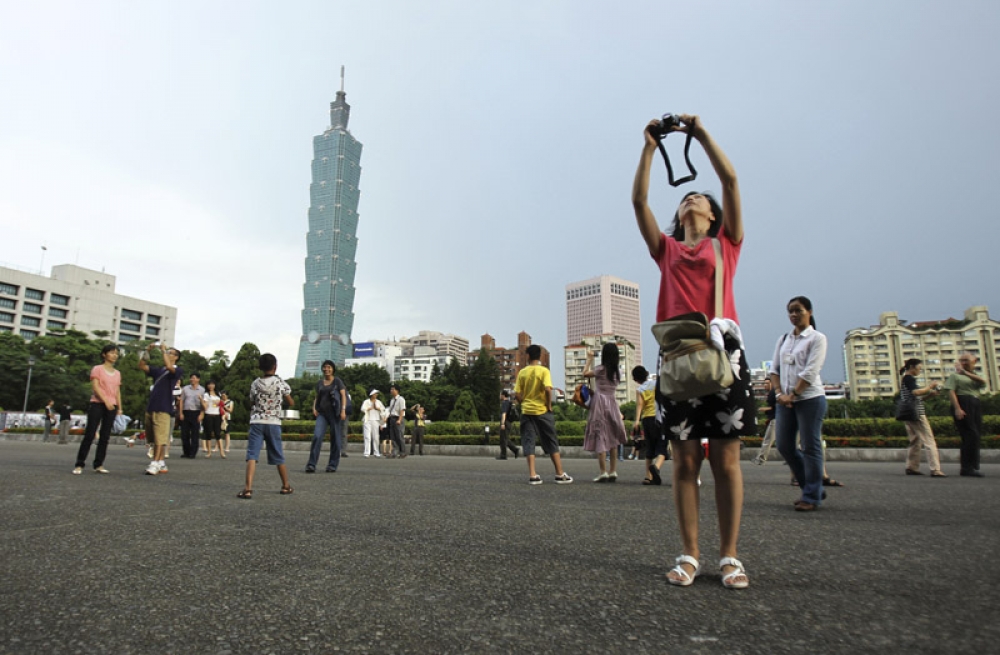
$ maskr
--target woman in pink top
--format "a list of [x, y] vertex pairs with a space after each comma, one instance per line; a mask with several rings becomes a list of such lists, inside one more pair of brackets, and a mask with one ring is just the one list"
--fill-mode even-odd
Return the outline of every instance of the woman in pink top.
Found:
[[116, 416], [122, 413], [122, 406], [120, 390], [121, 378], [120, 372], [114, 366], [120, 354], [117, 345], [107, 344], [101, 351], [102, 363], [92, 368], [90, 375], [92, 394], [87, 413], [87, 422], [84, 437], [79, 448], [75, 467], [73, 473], [78, 475], [82, 473], [92, 442], [100, 426], [100, 435], [93, 464], [95, 472], [105, 474], [110, 473], [103, 465], [111, 432]]
[[[661, 274], [656, 318], [658, 322], [691, 312], [702, 312], [709, 318], [727, 319], [734, 328], [738, 319], [731, 286], [744, 237], [738, 183], [732, 165], [696, 116], [679, 115], [682, 124], [672, 130], [691, 134], [703, 147], [722, 184], [722, 206], [708, 193], [688, 193], [676, 211], [669, 235], [662, 232], [647, 202], [651, 163], [657, 148], [657, 138], [649, 129], [659, 127], [659, 120], [650, 123], [644, 132], [645, 142], [633, 185], [632, 199], [639, 230]], [[724, 344], [734, 368], [735, 383], [723, 392], [676, 403], [656, 390], [657, 420], [672, 446], [674, 496], [684, 551], [666, 577], [671, 584], [688, 587], [700, 572], [698, 533], [699, 492], [698, 479], [704, 455], [701, 438], [709, 439], [708, 459], [715, 481], [715, 492], [720, 534], [720, 570], [725, 588], [745, 588], [749, 581], [742, 564], [736, 557], [743, 498], [743, 485], [740, 464], [740, 437], [756, 433], [756, 412], [742, 340], [737, 329], [725, 334]], [[715, 279], [716, 259], [712, 238], [720, 242], [724, 272], [723, 285], [723, 317], [715, 317]]]

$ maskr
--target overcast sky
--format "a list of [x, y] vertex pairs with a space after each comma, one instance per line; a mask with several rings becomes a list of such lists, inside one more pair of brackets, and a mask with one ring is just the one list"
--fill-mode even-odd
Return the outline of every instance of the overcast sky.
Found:
[[[831, 340], [824, 379], [844, 380], [842, 342], [847, 329], [877, 323], [880, 312], [894, 309], [906, 321], [960, 317], [970, 305], [988, 304], [996, 317], [998, 216], [991, 199], [1000, 183], [1000, 3], [989, 0], [646, 2], [547, 1], [501, 2], [318, 1], [0, 2], [0, 261], [29, 269], [55, 265], [70, 262], [117, 275], [118, 292], [178, 307], [178, 346], [208, 354], [221, 348], [233, 356], [246, 340], [278, 355], [280, 374], [292, 376], [300, 333], [312, 137], [325, 131], [343, 63], [352, 134], [363, 143], [354, 341], [403, 337], [425, 328], [466, 336], [474, 348], [485, 331], [510, 347], [521, 329], [552, 351], [555, 382], [562, 384], [566, 284], [607, 273], [641, 284], [645, 365], [655, 365], [654, 318], [658, 273], [635, 226], [629, 195], [646, 122], [664, 112], [696, 113], [732, 161], [740, 179], [746, 235], [734, 291], [751, 362], [769, 359], [776, 339], [788, 326], [784, 303], [799, 293], [811, 297], [819, 327]], [[657, 159], [650, 202], [661, 224], [667, 225], [684, 191], [720, 189], [704, 153], [695, 145], [696, 183], [672, 190]], [[680, 165], [682, 137], [667, 142]]]

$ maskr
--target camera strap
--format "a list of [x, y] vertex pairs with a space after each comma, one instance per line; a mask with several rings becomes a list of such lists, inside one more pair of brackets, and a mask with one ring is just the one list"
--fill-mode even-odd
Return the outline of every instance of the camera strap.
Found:
[[692, 140], [692, 135], [690, 131], [687, 134], [684, 150], [684, 158], [690, 174], [684, 177], [675, 180], [671, 164], [663, 143], [663, 138], [657, 140], [657, 145], [660, 152], [665, 163], [668, 174], [668, 180], [670, 185], [676, 187], [685, 183], [695, 180], [697, 176], [697, 171], [693, 166], [689, 157], [689, 151]]

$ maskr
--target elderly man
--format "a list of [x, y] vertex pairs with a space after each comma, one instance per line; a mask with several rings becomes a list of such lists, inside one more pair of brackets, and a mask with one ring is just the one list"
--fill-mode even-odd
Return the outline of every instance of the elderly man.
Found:
[[949, 394], [954, 422], [961, 438], [960, 455], [960, 475], [970, 477], [984, 477], [980, 470], [980, 444], [983, 427], [982, 420], [982, 413], [979, 396], [986, 387], [986, 380], [974, 373], [978, 357], [969, 352], [963, 352], [959, 358], [955, 372], [950, 375], [944, 384], [944, 388]]

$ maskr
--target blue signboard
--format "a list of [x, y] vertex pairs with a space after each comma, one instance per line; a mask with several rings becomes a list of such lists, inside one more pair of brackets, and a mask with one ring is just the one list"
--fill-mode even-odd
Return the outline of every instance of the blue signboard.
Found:
[[353, 349], [353, 355], [355, 358], [370, 357], [374, 357], [375, 353], [375, 344], [372, 342], [365, 342], [361, 343], [355, 343]]

